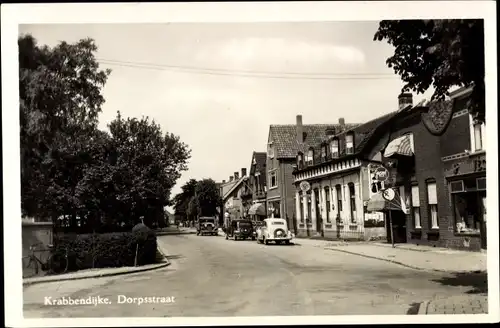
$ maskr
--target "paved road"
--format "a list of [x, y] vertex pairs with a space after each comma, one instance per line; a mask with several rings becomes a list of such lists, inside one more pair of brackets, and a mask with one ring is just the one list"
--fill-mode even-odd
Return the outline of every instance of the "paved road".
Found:
[[[227, 241], [222, 237], [186, 235], [159, 236], [159, 244], [168, 252], [172, 265], [161, 270], [122, 276], [75, 281], [58, 282], [29, 286], [24, 289], [24, 309], [26, 318], [43, 317], [120, 317], [235, 316], [314, 315], [407, 314], [412, 304], [431, 299], [444, 299], [450, 296], [463, 295], [472, 287], [447, 285], [438, 281], [446, 281], [447, 274], [418, 271], [386, 262], [304, 245], [277, 246], [273, 245], [266, 246], [250, 241]], [[107, 297], [114, 303], [105, 305], [51, 306], [43, 304], [45, 296], [78, 298], [93, 296]], [[174, 297], [174, 302], [162, 304], [117, 304], [118, 295], [136, 297]]]

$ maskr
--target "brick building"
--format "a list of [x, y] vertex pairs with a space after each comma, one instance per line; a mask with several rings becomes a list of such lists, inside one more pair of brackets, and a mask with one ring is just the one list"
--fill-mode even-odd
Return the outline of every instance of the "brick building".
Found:
[[[383, 149], [383, 161], [386, 166], [392, 166], [395, 173], [393, 184], [400, 202], [400, 209], [391, 209], [394, 241], [399, 242], [461, 249], [478, 250], [486, 247], [486, 198], [484, 124], [477, 123], [470, 115], [466, 105], [471, 90], [461, 89], [451, 94], [451, 99], [445, 102], [433, 103], [411, 107], [395, 116], [385, 137], [381, 138], [375, 149]], [[453, 114], [447, 129], [440, 135], [431, 134], [422, 121], [422, 113], [431, 106], [451, 106]]]
[[302, 124], [302, 115], [298, 115], [295, 125], [291, 124], [287, 125], [271, 125], [269, 130], [268, 141], [268, 147], [266, 163], [267, 187], [266, 203], [267, 203], [268, 216], [280, 217], [286, 219], [290, 228], [297, 232], [296, 212], [295, 201], [295, 189], [293, 173], [296, 162], [296, 157], [299, 150], [308, 145], [316, 145], [325, 139], [328, 128], [338, 131], [353, 127], [353, 125], [329, 124]]
[[223, 205], [223, 213], [228, 213], [231, 219], [238, 219], [244, 216], [245, 210], [244, 204], [242, 200], [242, 194], [244, 194], [245, 183], [248, 178], [246, 175], [246, 168], [241, 168], [241, 178], [239, 172], [234, 172], [234, 175], [230, 176], [228, 181], [222, 181], [220, 188], [220, 194], [222, 195]]

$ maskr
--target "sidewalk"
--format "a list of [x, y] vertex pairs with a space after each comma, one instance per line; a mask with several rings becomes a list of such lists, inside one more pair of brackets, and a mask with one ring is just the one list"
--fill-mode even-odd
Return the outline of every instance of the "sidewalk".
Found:
[[332, 241], [296, 238], [294, 242], [301, 245], [323, 248], [334, 251], [342, 252], [365, 257], [382, 260], [420, 270], [426, 270], [444, 272], [456, 272], [487, 271], [487, 254], [480, 252], [472, 252], [425, 246], [420, 246], [408, 244], [397, 244], [394, 249], [391, 244], [387, 244], [378, 242], [354, 242]]
[[450, 297], [443, 299], [424, 302], [420, 304], [419, 315], [444, 314], [488, 314], [488, 296], [483, 294], [468, 294], [470, 295], [465, 295]]

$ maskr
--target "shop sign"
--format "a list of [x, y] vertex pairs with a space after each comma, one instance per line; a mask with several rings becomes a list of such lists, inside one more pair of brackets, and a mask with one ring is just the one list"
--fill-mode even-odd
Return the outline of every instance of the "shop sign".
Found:
[[445, 176], [449, 177], [467, 174], [473, 173], [484, 172], [486, 171], [486, 155], [482, 155], [474, 158], [469, 158], [465, 160], [458, 162], [452, 163], [445, 171]]

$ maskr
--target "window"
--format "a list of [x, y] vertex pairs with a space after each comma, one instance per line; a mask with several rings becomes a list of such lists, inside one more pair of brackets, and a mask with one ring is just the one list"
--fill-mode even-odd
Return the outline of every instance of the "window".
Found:
[[303, 192], [301, 192], [299, 193], [300, 201], [300, 219], [303, 224], [304, 221], [304, 201]]
[[480, 230], [480, 226], [482, 210], [482, 197], [478, 197], [478, 193], [474, 192], [462, 192], [458, 193], [452, 193], [452, 198], [454, 210], [456, 232], [466, 234], [479, 234]]
[[299, 152], [297, 156], [297, 163], [298, 169], [302, 169], [303, 167], [303, 153], [301, 152]]
[[472, 115], [470, 115], [470, 127], [471, 147], [473, 152], [480, 151], [485, 149], [485, 124], [481, 122], [474, 119]]
[[414, 224], [415, 229], [421, 229], [420, 205], [419, 190], [418, 185], [415, 185], [411, 187], [412, 207], [412, 212]]
[[346, 154], [353, 154], [354, 152], [354, 137], [353, 133], [348, 133], [346, 136]]
[[307, 211], [308, 215], [307, 217], [309, 222], [311, 221], [312, 213], [311, 195], [311, 191], [308, 191], [307, 194]]
[[355, 187], [353, 183], [349, 183], [348, 186], [349, 190], [350, 202], [350, 210], [351, 222], [355, 223], [356, 221], [356, 202]]
[[337, 203], [337, 214], [338, 212], [339, 216], [342, 211], [342, 188], [340, 184], [336, 185]]
[[337, 139], [333, 139], [331, 142], [330, 146], [331, 148], [331, 154], [333, 158], [338, 158], [339, 156], [339, 140]]
[[270, 158], [274, 158], [274, 149], [272, 143], [269, 143], [268, 146], [268, 157]]
[[275, 188], [276, 188], [278, 183], [277, 182], [277, 171], [275, 170], [270, 172], [269, 173], [269, 181], [270, 189]]
[[438, 214], [437, 199], [436, 182], [428, 182], [427, 184], [428, 202], [429, 208], [429, 212], [431, 227], [433, 229], [439, 229]]
[[306, 160], [308, 165], [312, 165], [314, 160], [314, 151], [313, 149], [309, 149], [307, 158]]
[[321, 159], [324, 160], [326, 159], [327, 155], [327, 147], [323, 145], [321, 148]]
[[331, 208], [330, 195], [330, 191], [329, 187], [325, 187], [325, 191], [326, 205], [326, 222], [329, 223], [331, 222], [330, 213]]
[[475, 123], [473, 127], [474, 131], [474, 135], [475, 149], [476, 151], [481, 150], [483, 149], [482, 142], [482, 124], [478, 123]]

